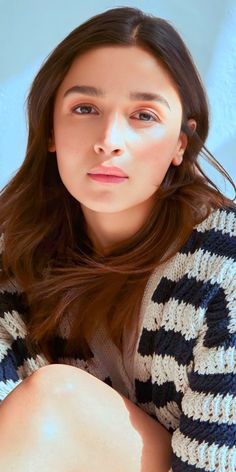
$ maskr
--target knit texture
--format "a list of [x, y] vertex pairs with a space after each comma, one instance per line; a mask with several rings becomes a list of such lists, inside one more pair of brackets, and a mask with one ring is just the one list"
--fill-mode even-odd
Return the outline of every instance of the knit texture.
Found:
[[[79, 367], [87, 371], [112, 387], [125, 393], [135, 403], [164, 426], [172, 435], [172, 472], [193, 472], [202, 471], [235, 472], [236, 468], [236, 212], [232, 207], [215, 211], [200, 224], [195, 226], [187, 242], [172, 259], [154, 270], [149, 279], [143, 297], [140, 314], [138, 336], [136, 340], [134, 357], [128, 361], [120, 355], [104, 332], [97, 333], [90, 346], [94, 356], [91, 362], [78, 358], [63, 358], [60, 354], [64, 339], [69, 333], [69, 317], [60, 328], [60, 334], [56, 339], [58, 362]], [[19, 287], [10, 281], [0, 288], [0, 400], [4, 399], [21, 381], [48, 362], [40, 352], [32, 358], [27, 351], [24, 341], [27, 331], [22, 315], [24, 308]], [[0, 238], [0, 253], [4, 252], [4, 234]]]

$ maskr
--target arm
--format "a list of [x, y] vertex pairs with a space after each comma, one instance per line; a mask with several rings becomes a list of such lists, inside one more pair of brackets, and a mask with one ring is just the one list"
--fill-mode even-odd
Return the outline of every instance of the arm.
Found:
[[189, 387], [185, 393], [182, 402], [182, 413], [180, 420], [179, 428], [174, 431], [172, 438], [172, 472], [208, 471], [225, 472], [234, 472], [236, 468], [236, 266], [234, 262], [225, 273], [225, 280], [221, 281], [218, 293], [208, 308], [204, 324], [199, 334], [194, 350], [193, 369], [189, 376]]

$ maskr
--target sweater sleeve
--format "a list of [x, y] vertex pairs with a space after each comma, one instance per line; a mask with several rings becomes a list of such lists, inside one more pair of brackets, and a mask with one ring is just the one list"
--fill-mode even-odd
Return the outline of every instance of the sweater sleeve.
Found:
[[[22, 294], [13, 281], [9, 280], [0, 286], [0, 402], [27, 377], [39, 368], [48, 363], [44, 356], [39, 354], [32, 357], [29, 353], [26, 346], [25, 339], [27, 332], [27, 328], [23, 319], [24, 304], [22, 301]], [[0, 271], [2, 268], [3, 235], [0, 238]]]
[[168, 472], [195, 472], [199, 471], [236, 472], [236, 466], [236, 265], [232, 258], [232, 265], [222, 276], [221, 280], [215, 282], [218, 289], [207, 310], [203, 325], [198, 335], [193, 351], [193, 360], [192, 369], [189, 373], [189, 383], [182, 400], [182, 409], [179, 426], [172, 435], [172, 469]]

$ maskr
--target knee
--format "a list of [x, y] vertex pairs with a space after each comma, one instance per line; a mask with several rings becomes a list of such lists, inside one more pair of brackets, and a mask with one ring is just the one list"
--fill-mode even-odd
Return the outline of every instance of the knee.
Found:
[[95, 401], [94, 394], [96, 398], [104, 399], [104, 397], [118, 396], [123, 397], [122, 395], [90, 373], [74, 366], [63, 364], [50, 364], [39, 369], [32, 374], [29, 381], [30, 389], [31, 387], [33, 393], [40, 395], [42, 399], [45, 398], [62, 400], [71, 399], [74, 397], [77, 406], [86, 399], [91, 398]]
[[32, 427], [36, 433], [36, 429], [47, 430], [49, 424], [54, 422], [63, 424], [63, 422], [71, 413], [72, 405], [76, 402], [71, 400], [77, 399], [77, 404], [80, 403], [79, 399], [80, 397], [79, 392], [84, 389], [79, 388], [81, 385], [81, 376], [87, 374], [80, 369], [72, 366], [57, 364], [52, 364], [41, 368], [36, 371], [24, 380], [13, 390], [9, 394], [0, 405], [0, 433], [9, 426], [9, 430], [12, 430], [12, 418], [14, 418], [16, 429], [21, 430], [21, 425], [26, 424], [32, 431]]
[[[75, 403], [75, 391], [78, 405], [80, 404], [81, 378], [86, 376], [87, 373], [76, 367], [58, 364], [52, 364], [41, 368], [36, 371], [19, 384], [6, 398], [2, 404], [0, 410], [0, 439], [3, 436], [10, 438], [14, 438], [20, 441], [23, 426], [28, 438], [33, 437], [41, 441], [54, 441], [68, 436], [73, 420], [73, 411]], [[12, 430], [12, 417], [14, 420], [15, 428]]]
[[94, 402], [93, 393], [96, 386], [103, 383], [90, 374], [77, 367], [60, 364], [51, 364], [36, 370], [29, 380], [27, 389], [31, 396], [32, 400], [31, 412], [27, 416], [31, 416], [30, 423], [32, 429], [36, 431], [42, 442], [49, 443], [53, 442], [57, 444], [62, 444], [70, 438], [70, 443], [72, 448], [85, 440], [90, 430], [91, 423], [90, 410], [84, 407], [85, 404], [89, 403], [92, 397], [92, 402]]
[[[80, 369], [70, 368], [64, 365], [50, 365], [42, 368], [32, 374], [19, 384], [6, 398], [2, 403], [0, 409], [0, 443], [4, 451], [4, 455], [0, 455], [0, 468], [2, 471], [1, 462], [9, 464], [17, 463], [18, 458], [24, 458], [26, 464], [30, 454], [38, 461], [43, 454], [46, 457], [51, 457], [51, 451], [55, 449], [60, 455], [59, 466], [54, 470], [61, 470], [64, 463], [69, 464], [74, 453], [78, 448], [78, 442], [74, 434], [75, 422], [73, 413], [75, 401], [70, 401], [71, 397], [69, 393], [72, 392], [73, 398], [76, 387], [78, 391], [79, 380], [78, 380]], [[13, 445], [15, 453], [14, 458], [12, 449]], [[13, 470], [18, 470], [17, 465]], [[65, 449], [62, 445], [66, 445]], [[70, 470], [66, 468], [62, 470]]]
[[63, 364], [51, 364], [46, 366], [42, 367], [33, 373], [28, 379], [28, 384], [34, 393], [38, 392], [39, 396], [41, 394], [43, 398], [50, 397], [48, 398], [57, 397], [61, 395], [67, 394], [68, 395], [76, 392], [77, 396], [80, 390], [79, 387], [82, 381], [85, 385], [85, 378], [88, 374], [81, 369], [76, 367]]

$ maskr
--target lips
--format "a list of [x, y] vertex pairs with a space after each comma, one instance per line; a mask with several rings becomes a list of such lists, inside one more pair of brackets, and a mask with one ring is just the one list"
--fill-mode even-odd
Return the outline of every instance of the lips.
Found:
[[100, 176], [107, 177], [117, 177], [124, 178], [128, 178], [127, 176], [115, 174], [110, 174], [94, 173], [88, 173], [88, 175]]
[[128, 178], [128, 177], [124, 172], [123, 170], [117, 167], [109, 167], [99, 166], [101, 167], [94, 168], [89, 174], [113, 176], [120, 177], [124, 177]]
[[123, 182], [128, 179], [127, 177], [113, 176], [109, 175], [95, 174], [88, 174], [88, 175], [92, 180], [97, 181], [101, 183], [119, 183]]

